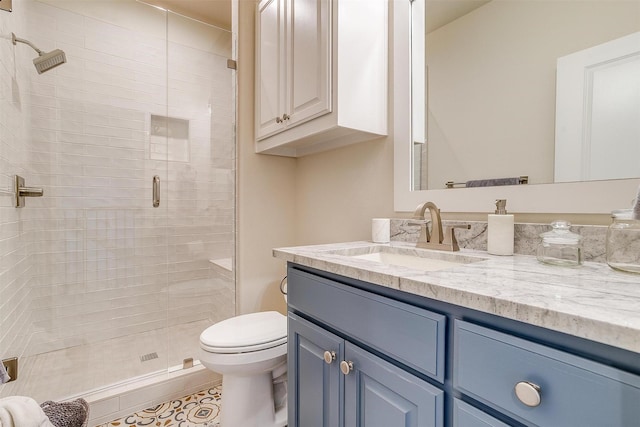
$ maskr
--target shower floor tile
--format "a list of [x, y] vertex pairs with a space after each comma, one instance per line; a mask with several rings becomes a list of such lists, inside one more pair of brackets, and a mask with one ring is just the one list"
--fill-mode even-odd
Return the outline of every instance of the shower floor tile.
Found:
[[108, 423], [99, 425], [98, 427], [154, 426], [171, 427], [219, 427], [220, 415], [222, 400], [222, 394], [221, 385], [200, 392], [167, 402]]
[[[21, 358], [19, 380], [0, 386], [0, 398], [15, 395], [30, 396], [40, 403], [49, 400], [64, 400], [136, 377], [164, 370], [169, 367], [182, 364], [183, 359], [190, 357], [197, 359], [200, 333], [214, 322], [210, 320], [202, 320], [194, 322], [88, 344]], [[159, 356], [143, 362], [141, 356], [155, 353]]]

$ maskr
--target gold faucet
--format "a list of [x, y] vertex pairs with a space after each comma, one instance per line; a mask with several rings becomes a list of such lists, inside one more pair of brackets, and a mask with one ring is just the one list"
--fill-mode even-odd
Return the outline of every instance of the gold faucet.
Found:
[[[416, 208], [413, 218], [419, 221], [408, 223], [411, 225], [420, 225], [420, 234], [415, 247], [426, 249], [431, 249], [451, 251], [459, 251], [459, 246], [454, 231], [455, 228], [461, 228], [470, 229], [470, 225], [453, 225], [447, 228], [446, 233], [443, 233], [442, 223], [440, 213], [440, 209], [432, 202], [425, 202]], [[427, 227], [428, 222], [425, 218], [426, 209], [429, 209], [432, 225], [430, 233]]]

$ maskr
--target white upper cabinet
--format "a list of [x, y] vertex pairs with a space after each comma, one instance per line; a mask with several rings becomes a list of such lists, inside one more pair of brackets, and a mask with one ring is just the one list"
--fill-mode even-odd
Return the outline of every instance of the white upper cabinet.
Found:
[[256, 101], [255, 108], [256, 152], [296, 157], [378, 137], [387, 134], [388, 0], [262, 0], [258, 5], [256, 27]]

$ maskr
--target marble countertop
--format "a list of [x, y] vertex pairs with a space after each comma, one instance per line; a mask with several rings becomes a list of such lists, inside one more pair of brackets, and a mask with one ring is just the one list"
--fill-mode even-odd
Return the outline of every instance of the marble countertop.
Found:
[[[518, 255], [503, 257], [489, 255], [484, 251], [463, 250], [453, 253], [415, 249], [413, 244], [398, 242], [379, 244], [367, 242], [344, 243], [274, 249], [273, 253], [276, 258], [321, 270], [488, 313], [558, 331], [640, 353], [640, 275], [614, 271], [605, 264], [588, 262], [578, 267], [559, 267], [540, 264], [533, 256]], [[443, 270], [427, 272], [418, 269], [388, 265], [373, 261], [355, 258], [351, 256], [381, 251], [411, 253], [432, 258], [447, 259], [452, 256], [471, 262]]]

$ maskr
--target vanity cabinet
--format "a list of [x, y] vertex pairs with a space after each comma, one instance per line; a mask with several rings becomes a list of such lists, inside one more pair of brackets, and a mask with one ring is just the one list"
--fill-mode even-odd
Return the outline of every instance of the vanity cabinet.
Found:
[[[378, 296], [345, 287], [339, 283], [323, 280], [304, 272], [290, 270], [289, 283], [294, 283], [288, 294], [290, 303], [289, 320], [289, 426], [401, 427], [406, 426], [443, 427], [444, 393], [442, 389], [424, 380], [406, 368], [410, 365], [429, 376], [443, 378], [443, 354], [445, 320], [443, 316]], [[313, 322], [302, 317], [313, 317]]]
[[525, 426], [640, 427], [640, 355], [568, 335], [377, 285], [290, 263], [288, 268], [289, 370], [289, 427], [329, 426], [421, 426], [490, 427]]
[[256, 152], [295, 157], [377, 137], [387, 133], [387, 50], [388, 7], [387, 0], [261, 0], [257, 7], [256, 30], [255, 130]]

